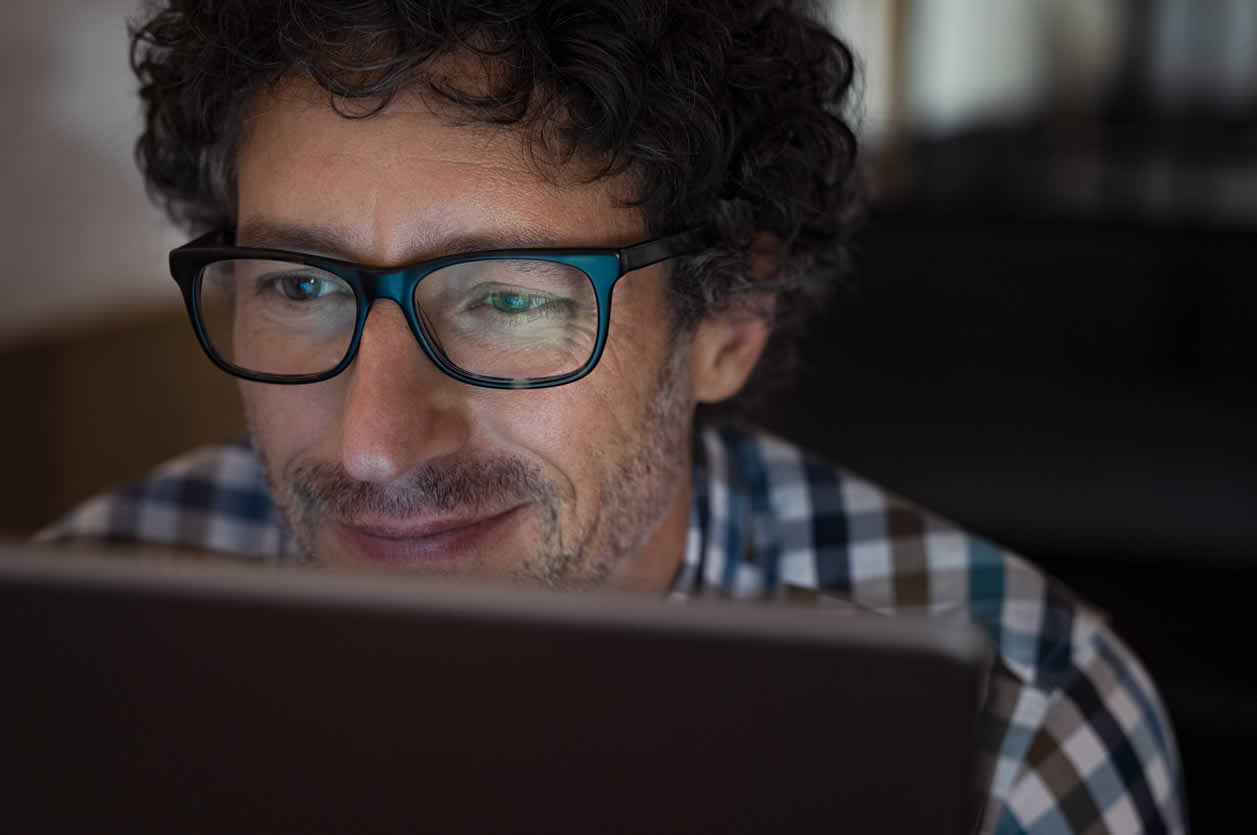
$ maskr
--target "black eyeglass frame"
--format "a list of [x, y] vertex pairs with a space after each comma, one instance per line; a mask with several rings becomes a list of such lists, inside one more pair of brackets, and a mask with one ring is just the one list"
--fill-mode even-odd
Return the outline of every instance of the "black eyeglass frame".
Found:
[[[169, 252], [170, 273], [181, 290], [189, 318], [203, 351], [218, 368], [233, 376], [252, 381], [285, 385], [315, 383], [331, 379], [346, 369], [356, 356], [370, 308], [377, 299], [386, 298], [398, 304], [425, 355], [445, 374], [467, 384], [496, 389], [531, 389], [563, 385], [580, 379], [594, 370], [605, 348], [614, 286], [619, 279], [631, 272], [676, 257], [697, 253], [708, 246], [708, 232], [699, 226], [677, 234], [657, 238], [622, 248], [535, 248], [488, 250], [446, 256], [399, 267], [377, 268], [331, 258], [277, 249], [234, 246], [235, 229], [217, 229]], [[522, 379], [473, 374], [457, 366], [446, 356], [435, 339], [428, 334], [413, 300], [416, 285], [425, 277], [443, 267], [468, 262], [505, 259], [550, 260], [576, 267], [590, 279], [598, 302], [598, 334], [589, 361], [573, 372], [545, 377]], [[240, 259], [257, 259], [295, 263], [317, 268], [340, 277], [354, 292], [358, 307], [352, 339], [341, 362], [324, 373], [298, 375], [266, 374], [237, 366], [220, 356], [206, 333], [200, 310], [200, 287], [206, 268], [217, 262]]]

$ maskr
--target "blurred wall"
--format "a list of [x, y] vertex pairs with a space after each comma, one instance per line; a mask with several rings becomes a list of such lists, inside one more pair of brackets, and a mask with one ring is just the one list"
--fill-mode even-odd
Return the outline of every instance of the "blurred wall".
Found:
[[0, 137], [0, 195], [0, 343], [0, 438], [0, 533], [27, 534], [91, 494], [138, 475], [189, 445], [232, 435], [243, 427], [233, 383], [205, 362], [191, 335], [177, 289], [166, 270], [166, 253], [184, 239], [148, 201], [131, 154], [140, 124], [135, 82], [128, 65], [127, 19], [138, 9], [136, 0], [5, 0], [5, 26], [0, 29], [0, 109], [10, 116]]
[[181, 237], [148, 202], [131, 156], [139, 122], [135, 83], [128, 67], [126, 20], [137, 8], [136, 0], [5, 0], [4, 26], [0, 28], [0, 110], [9, 116], [0, 137], [0, 193], [5, 196], [0, 208], [0, 345], [11, 345], [78, 322], [126, 314], [137, 309], [176, 305], [177, 293], [165, 270], [165, 254]]
[[234, 380], [212, 368], [197, 346], [182, 310], [129, 314], [126, 318], [91, 322], [0, 351], [0, 384], [7, 408], [0, 409], [0, 514], [0, 537], [32, 533], [90, 495], [139, 477], [158, 463], [200, 443], [225, 439], [242, 431], [243, 423]]

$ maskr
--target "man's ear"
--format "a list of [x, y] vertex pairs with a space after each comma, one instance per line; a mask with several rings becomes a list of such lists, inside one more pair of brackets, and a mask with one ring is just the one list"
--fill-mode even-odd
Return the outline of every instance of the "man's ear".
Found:
[[771, 334], [775, 294], [765, 293], [737, 300], [727, 309], [708, 314], [696, 326], [691, 349], [691, 376], [695, 398], [698, 402], [713, 403], [733, 397], [744, 386], [760, 357]]
[[[732, 397], [744, 386], [760, 357], [771, 334], [776, 294], [770, 291], [748, 294], [735, 300], [728, 309], [709, 313], [696, 327], [691, 358], [691, 377], [693, 381], [695, 398], [699, 402], [713, 403]], [[755, 281], [769, 281], [776, 276], [780, 254], [778, 237], [766, 232], [756, 239], [750, 252], [750, 268]]]

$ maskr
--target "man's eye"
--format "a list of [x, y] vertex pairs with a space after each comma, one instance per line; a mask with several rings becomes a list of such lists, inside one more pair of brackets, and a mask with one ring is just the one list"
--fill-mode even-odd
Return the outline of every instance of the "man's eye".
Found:
[[341, 283], [319, 277], [306, 275], [282, 275], [273, 278], [263, 285], [276, 286], [289, 300], [298, 301], [307, 301], [335, 293], [341, 289]]
[[488, 295], [488, 302], [496, 311], [507, 314], [515, 314], [528, 312], [544, 306], [551, 301], [548, 297], [512, 292], [495, 292]]

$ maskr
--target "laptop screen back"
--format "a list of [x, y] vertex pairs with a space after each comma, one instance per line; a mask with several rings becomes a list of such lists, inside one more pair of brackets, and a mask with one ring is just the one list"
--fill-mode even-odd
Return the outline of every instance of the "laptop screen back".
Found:
[[0, 639], [8, 668], [2, 706], [7, 820], [23, 831], [353, 832], [965, 832], [974, 829], [976, 811], [975, 732], [989, 650], [976, 630], [963, 624], [742, 605], [687, 605], [598, 594], [567, 594], [227, 565], [54, 556], [0, 550]]

